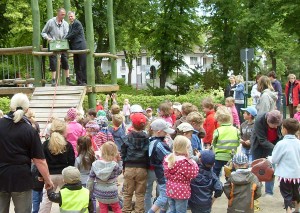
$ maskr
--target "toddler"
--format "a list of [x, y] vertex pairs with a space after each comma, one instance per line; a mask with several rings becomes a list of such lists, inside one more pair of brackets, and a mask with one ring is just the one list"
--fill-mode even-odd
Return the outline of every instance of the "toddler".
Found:
[[228, 106], [228, 108], [231, 113], [233, 120], [233, 125], [239, 129], [240, 128], [240, 124], [239, 115], [235, 105], [235, 99], [233, 97], [229, 97], [225, 99], [225, 104], [227, 108]]
[[123, 144], [125, 139], [126, 133], [126, 131], [125, 126], [123, 122], [123, 117], [119, 114], [117, 114], [112, 116], [112, 122], [113, 126], [108, 128], [109, 132], [111, 133], [118, 148], [118, 151], [121, 152], [121, 147]]
[[190, 124], [191, 124], [194, 129], [191, 141], [192, 149], [198, 151], [202, 150], [202, 146], [201, 139], [202, 138], [205, 136], [205, 131], [202, 126], [203, 124], [204, 119], [202, 115], [198, 112], [192, 112], [187, 116], [186, 121]]
[[189, 158], [189, 150], [191, 146], [191, 142], [187, 137], [178, 135], [174, 140], [173, 148], [173, 152], [165, 158], [163, 165], [164, 165], [164, 173], [167, 180], [166, 187], [166, 193], [168, 197], [168, 201], [170, 209], [170, 212], [178, 213], [182, 213], [187, 211], [187, 206], [191, 193], [190, 181], [196, 177], [199, 169], [195, 161]]
[[297, 111], [294, 115], [294, 118], [299, 121], [297, 122], [300, 122], [300, 104], [298, 104], [296, 108], [296, 112]]
[[96, 121], [100, 128], [99, 132], [95, 135], [94, 140], [94, 142], [97, 148], [97, 151], [100, 151], [101, 146], [108, 141], [114, 141], [112, 134], [108, 131], [108, 121], [106, 117], [104, 116], [100, 116], [96, 118]]
[[170, 104], [165, 102], [165, 103], [160, 104], [159, 109], [159, 116], [167, 122], [170, 127], [174, 126], [173, 125], [173, 121], [171, 115], [171, 108]]
[[204, 121], [203, 126], [204, 129], [206, 134], [204, 138], [202, 139], [204, 147], [208, 149], [209, 148], [211, 147], [212, 142], [213, 138], [213, 134], [214, 130], [218, 127], [217, 121], [215, 119], [215, 113], [213, 101], [210, 97], [206, 98], [202, 101], [202, 109], [203, 111], [206, 115], [206, 117]]
[[125, 115], [125, 124], [127, 124], [127, 126], [130, 122], [129, 115], [130, 117], [130, 106], [129, 101], [128, 99], [124, 99], [124, 103], [122, 112], [123, 112], [124, 117]]
[[118, 176], [122, 173], [122, 163], [121, 158], [118, 152], [117, 147], [113, 141], [109, 141], [102, 145], [101, 150], [101, 159], [93, 162], [87, 183], [87, 187], [90, 191], [96, 198], [99, 202], [100, 212], [103, 213], [108, 213], [109, 209], [108, 207], [110, 206], [113, 212], [118, 213], [122, 212], [119, 202], [117, 180]]

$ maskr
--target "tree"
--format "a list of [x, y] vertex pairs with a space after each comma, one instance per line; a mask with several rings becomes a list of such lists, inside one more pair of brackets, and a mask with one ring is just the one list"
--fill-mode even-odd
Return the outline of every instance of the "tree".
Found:
[[144, 40], [147, 41], [146, 45], [147, 49], [155, 59], [160, 62], [160, 66], [159, 70], [160, 74], [160, 88], [164, 88], [167, 78], [167, 76], [172, 74], [174, 68], [179, 67], [184, 63], [182, 59], [182, 55], [192, 50], [195, 45], [199, 45], [199, 34], [201, 34], [201, 22], [197, 13], [197, 9], [200, 3], [196, 0], [179, 0], [175, 1], [171, 0], [162, 1], [158, 0], [151, 0], [149, 8], [145, 15], [149, 19], [144, 21], [147, 28], [144, 34]]

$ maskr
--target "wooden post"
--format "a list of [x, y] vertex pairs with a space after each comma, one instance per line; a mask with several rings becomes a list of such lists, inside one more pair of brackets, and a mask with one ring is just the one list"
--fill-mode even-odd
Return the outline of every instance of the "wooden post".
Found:
[[[107, 0], [107, 9], [108, 27], [109, 38], [110, 52], [111, 54], [116, 55], [115, 40], [114, 25], [113, 6], [113, 0]], [[112, 84], [117, 84], [117, 64], [116, 60], [112, 58], [111, 61], [111, 80]]]
[[85, 17], [86, 29], [87, 47], [90, 51], [87, 55], [87, 63], [86, 67], [87, 73], [87, 84], [92, 87], [92, 92], [88, 94], [88, 98], [89, 108], [95, 108], [96, 106], [96, 94], [93, 89], [95, 86], [95, 76], [94, 59], [93, 55], [94, 51], [94, 30], [93, 26], [92, 5], [92, 0], [86, 0], [84, 1], [85, 11]]
[[53, 9], [52, 0], [47, 0], [47, 18], [48, 20], [52, 18], [53, 18]]
[[[38, 0], [31, 0], [32, 14], [33, 34], [32, 41], [33, 47], [33, 51], [40, 51], [40, 14]], [[42, 84], [41, 79], [42, 81], [41, 64], [41, 57], [39, 56], [33, 56], [34, 68], [34, 73], [35, 83], [34, 81], [35, 86], [41, 86]]]

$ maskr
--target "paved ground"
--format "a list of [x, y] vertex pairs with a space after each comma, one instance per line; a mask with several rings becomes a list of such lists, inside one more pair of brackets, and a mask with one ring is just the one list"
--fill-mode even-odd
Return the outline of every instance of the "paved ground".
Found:
[[[279, 191], [278, 182], [275, 183], [274, 191], [275, 193], [273, 197], [261, 197], [259, 200], [259, 207], [261, 208], [259, 212], [264, 213], [281, 213], [285, 212], [283, 208], [283, 200], [281, 196]], [[213, 206], [212, 211], [212, 213], [224, 213], [226, 212], [227, 204], [227, 199], [224, 194], [223, 194], [221, 198], [217, 199]], [[59, 213], [59, 208], [58, 204], [53, 204], [52, 210], [51, 213]], [[14, 213], [13, 207], [14, 206], [11, 206], [10, 213]], [[120, 184], [122, 181], [122, 177], [120, 177]]]

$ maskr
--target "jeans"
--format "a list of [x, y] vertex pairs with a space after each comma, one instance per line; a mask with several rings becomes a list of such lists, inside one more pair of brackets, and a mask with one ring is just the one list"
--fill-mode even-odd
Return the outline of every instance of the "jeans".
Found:
[[106, 204], [99, 202], [99, 206], [100, 210], [101, 213], [107, 213], [109, 212], [109, 208], [108, 207], [110, 206], [113, 212], [116, 213], [122, 213], [122, 212], [119, 202], [110, 204]]
[[220, 175], [221, 171], [224, 165], [225, 166], [227, 163], [227, 161], [223, 161], [217, 160], [216, 159], [215, 164], [213, 168], [213, 171], [216, 175], [218, 178]]
[[273, 195], [274, 183], [274, 179], [273, 181], [265, 182], [265, 193], [268, 194]]
[[157, 180], [154, 170], [148, 170], [147, 179], [147, 185], [144, 201], [144, 206], [145, 212], [148, 212], [152, 206], [153, 202], [152, 200], [153, 184]]
[[248, 158], [249, 164], [251, 164], [253, 160], [252, 161], [252, 156], [250, 148], [249, 149], [245, 148], [242, 146], [241, 148], [241, 152], [245, 154]]
[[211, 207], [204, 207], [201, 205], [196, 204], [191, 202], [189, 202], [189, 206], [191, 210], [192, 213], [211, 213]]
[[40, 204], [42, 201], [43, 192], [42, 191], [38, 191], [32, 190], [32, 213], [38, 213], [40, 206]]
[[241, 113], [241, 108], [245, 107], [244, 106], [244, 104], [239, 104], [235, 103], [235, 106], [237, 110], [240, 122], [240, 123], [244, 122], [244, 119]]
[[11, 198], [13, 202], [15, 208], [14, 209], [15, 213], [30, 213], [32, 209], [32, 201], [31, 190], [27, 191], [21, 192], [0, 192], [0, 213], [9, 213], [10, 204]]
[[160, 209], [165, 210], [167, 209], [168, 199], [166, 195], [166, 185], [165, 183], [163, 184], [158, 184], [159, 194], [159, 195], [154, 203], [154, 205], [158, 206]]
[[[51, 213], [52, 203], [48, 198], [46, 189], [43, 189], [43, 196], [42, 201], [40, 205], [40, 208], [39, 213]], [[63, 176], [58, 174], [54, 175], [50, 175], [50, 177], [54, 185], [53, 190], [56, 191], [60, 189], [63, 185]]]
[[169, 207], [170, 209], [169, 213], [186, 213], [187, 211], [188, 199], [183, 200], [177, 199], [168, 198]]

